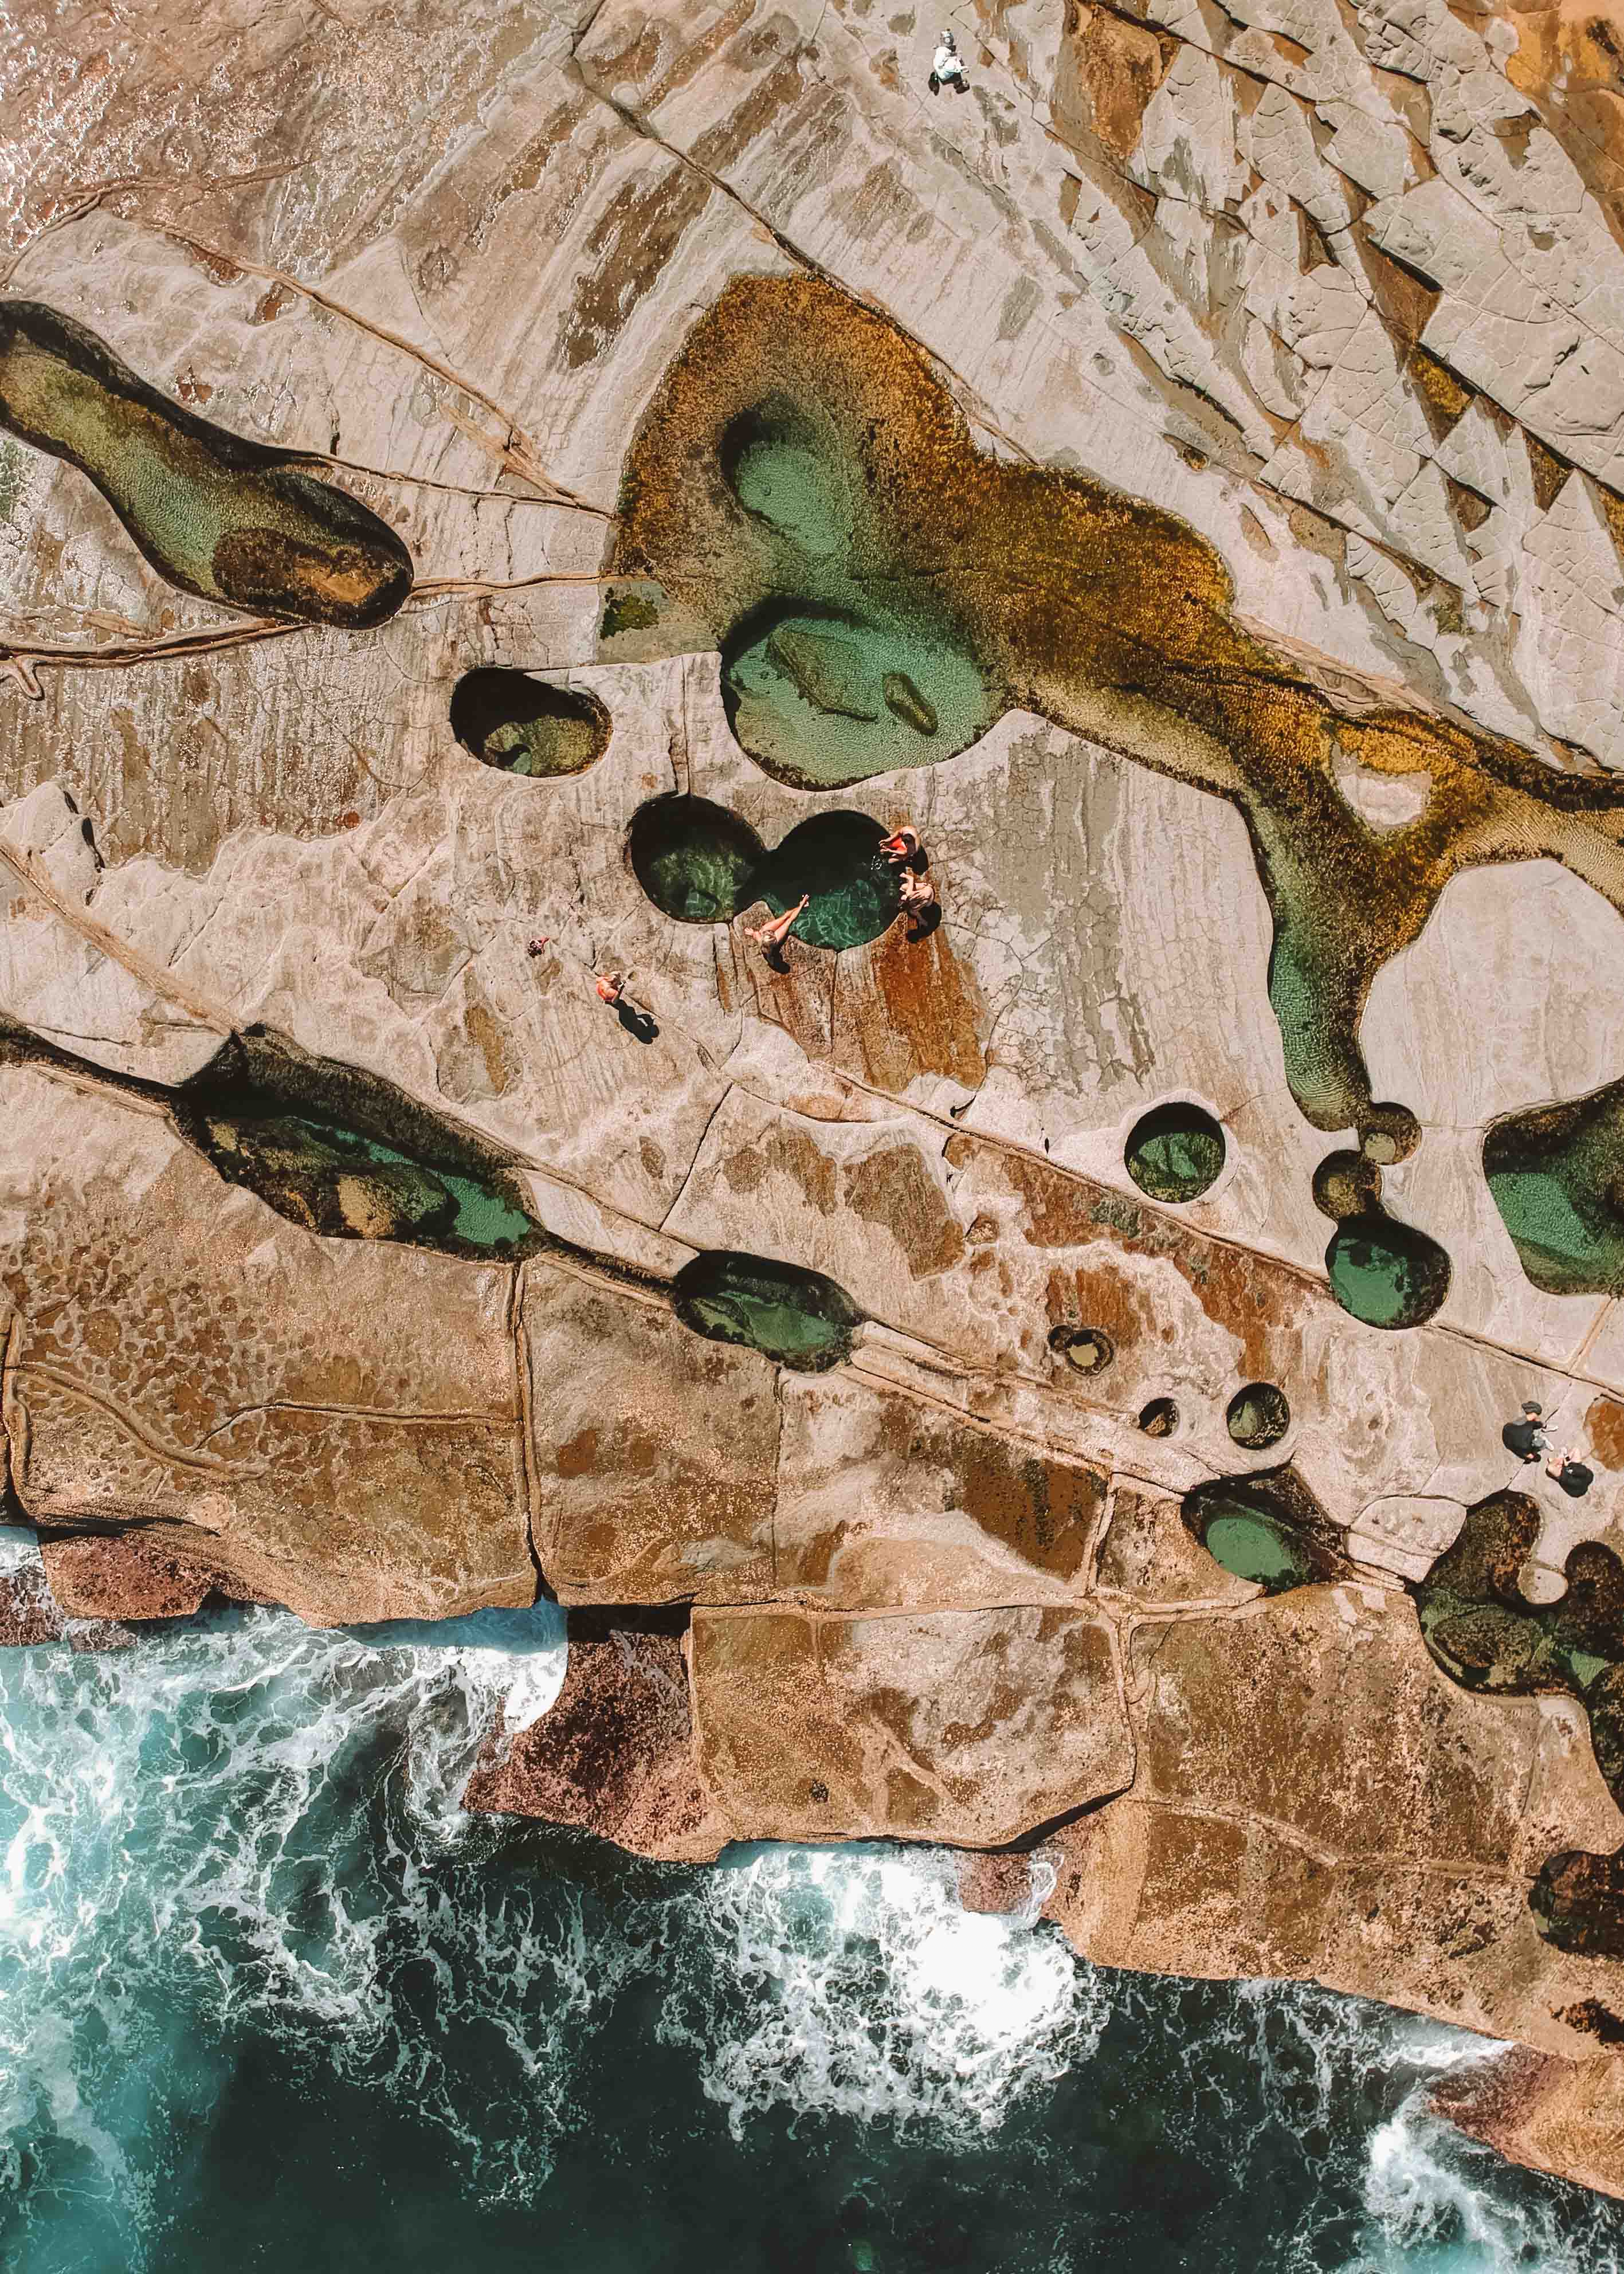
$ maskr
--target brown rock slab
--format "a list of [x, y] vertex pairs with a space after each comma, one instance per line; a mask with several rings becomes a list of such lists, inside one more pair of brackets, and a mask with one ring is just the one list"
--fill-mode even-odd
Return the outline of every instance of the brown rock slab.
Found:
[[1056, 1817], [1123, 1788], [1132, 1775], [1132, 1747], [1119, 1698], [1109, 1629], [1082, 1611], [1031, 1608], [844, 1618], [785, 1610], [696, 1611], [690, 1642], [700, 1772], [736, 1837], [819, 1841], [889, 1836], [988, 1848], [1011, 1841]]
[[1613, 2056], [1577, 2063], [1519, 2044], [1457, 2067], [1439, 2081], [1429, 2098], [1431, 2109], [1513, 2161], [1624, 2198], [1624, 2059]]
[[778, 1590], [847, 1609], [993, 1608], [1011, 1601], [1063, 1604], [1082, 1600], [1091, 1539], [1106, 1496], [1104, 1475], [897, 1391], [876, 1389], [839, 1372], [823, 1377], [784, 1381], [784, 1431], [776, 1536]]
[[713, 1342], [682, 1327], [665, 1300], [586, 1279], [567, 1267], [534, 1261], [525, 1269], [522, 1320], [529, 1375], [537, 1555], [549, 1583], [564, 1603], [651, 1602], [763, 1596], [771, 1589], [773, 1507], [779, 1431], [773, 1364], [756, 1352]]
[[1034, 1889], [1033, 1855], [966, 1851], [956, 1856], [958, 1893], [962, 1908], [970, 1912], [1004, 1916], [1019, 1911], [1031, 1901]]
[[1099, 1560], [1096, 1577], [1101, 1589], [1147, 1606], [1182, 1607], [1194, 1603], [1237, 1604], [1256, 1598], [1256, 1585], [1227, 1573], [1194, 1538], [1184, 1520], [1177, 1497], [1118, 1485]]
[[15, 1485], [23, 1509], [40, 1527], [162, 1526], [164, 1550], [225, 1576], [239, 1592], [289, 1606], [316, 1623], [442, 1615], [535, 1599], [521, 1480], [509, 1269], [481, 1267], [391, 1244], [322, 1241], [287, 1223], [244, 1190], [226, 1186], [155, 1111], [32, 1070], [1, 1072], [0, 1186], [10, 1211], [0, 1279], [12, 1315], [4, 1395]]
[[470, 1779], [463, 1803], [471, 1810], [527, 1815], [591, 1831], [635, 1852], [667, 1860], [713, 1860], [728, 1837], [697, 1777], [687, 1667], [681, 1640], [676, 1634], [614, 1623], [609, 1613], [574, 1613], [570, 1618], [567, 1675], [559, 1698], [538, 1721], [496, 1745]]
[[19, 1569], [0, 1575], [0, 1647], [29, 1645], [62, 1639], [65, 1627], [62, 1608], [52, 1595], [42, 1565], [32, 1561]]
[[161, 1539], [141, 1531], [41, 1540], [41, 1551], [51, 1592], [67, 1616], [77, 1619], [139, 1621], [185, 1616], [199, 1611], [212, 1593], [240, 1596], [243, 1591], [227, 1572], [189, 1556], [174, 1547], [172, 1536]]

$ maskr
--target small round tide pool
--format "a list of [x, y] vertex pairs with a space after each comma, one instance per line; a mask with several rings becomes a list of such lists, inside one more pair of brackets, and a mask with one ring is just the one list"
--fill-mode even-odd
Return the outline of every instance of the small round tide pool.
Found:
[[1075, 1370], [1085, 1374], [1098, 1374], [1110, 1365], [1115, 1356], [1115, 1345], [1110, 1337], [1099, 1328], [1062, 1325], [1051, 1330], [1048, 1342], [1051, 1352]]
[[1375, 1208], [1348, 1216], [1339, 1223], [1326, 1251], [1325, 1261], [1333, 1294], [1342, 1308], [1364, 1323], [1382, 1329], [1402, 1329], [1425, 1322], [1439, 1310], [1448, 1291], [1452, 1268], [1447, 1252], [1426, 1234]]
[[1156, 1201], [1177, 1204], [1195, 1201], [1209, 1189], [1224, 1168], [1227, 1149], [1223, 1131], [1214, 1117], [1189, 1101], [1173, 1101], [1152, 1110], [1139, 1119], [1131, 1133], [1124, 1153], [1128, 1173], [1139, 1189]]
[[811, 901], [793, 927], [795, 937], [808, 945], [839, 950], [863, 945], [881, 936], [897, 918], [901, 871], [888, 862], [880, 849], [885, 834], [878, 823], [854, 810], [816, 813], [795, 826], [762, 862], [754, 880], [755, 889], [776, 915], [796, 904], [805, 892]]
[[822, 1372], [846, 1360], [862, 1314], [836, 1281], [807, 1268], [735, 1251], [714, 1251], [700, 1254], [678, 1272], [673, 1283], [673, 1306], [681, 1323], [709, 1339], [748, 1346], [794, 1371]]
[[451, 697], [449, 721], [455, 738], [472, 757], [498, 770], [530, 778], [560, 777], [585, 771], [607, 748], [611, 728], [610, 713], [598, 698], [583, 689], [557, 686], [517, 670], [481, 667], [462, 675]]
[[749, 901], [753, 879], [764, 855], [761, 840], [748, 824], [728, 809], [697, 796], [667, 794], [647, 802], [633, 815], [628, 832], [628, 849], [633, 871], [646, 895], [663, 913], [679, 922], [707, 925], [729, 922]]
[[1288, 1400], [1276, 1385], [1254, 1382], [1243, 1387], [1231, 1399], [1226, 1412], [1226, 1424], [1231, 1439], [1249, 1450], [1265, 1450], [1281, 1442], [1289, 1427], [1290, 1415]]

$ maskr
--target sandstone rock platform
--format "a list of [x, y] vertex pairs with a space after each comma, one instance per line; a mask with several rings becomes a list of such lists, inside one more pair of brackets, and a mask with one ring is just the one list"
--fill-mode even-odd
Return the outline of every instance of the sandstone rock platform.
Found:
[[[0, 1298], [9, 1515], [37, 1528], [42, 1562], [6, 1578], [0, 1638], [30, 1648], [249, 1598], [327, 1623], [442, 1616], [551, 1593], [570, 1608], [570, 1672], [551, 1713], [494, 1743], [468, 1796], [689, 1863], [737, 1841], [903, 1838], [963, 1849], [966, 1901], [1046, 1913], [1103, 1964], [1320, 1981], [1516, 2041], [1516, 2059], [1457, 2117], [1511, 2153], [1624, 2195], [1624, 1162], [1612, 1159], [1624, 847], [1624, 162], [1608, 74], [1568, 20], [1494, 9], [1003, 5], [957, 11], [971, 92], [932, 104], [923, 19], [836, 0], [359, 11], [267, 22], [227, 0], [195, 56], [133, 30], [107, 56], [30, 0], [4, 280], [0, 357]], [[876, 842], [906, 822], [928, 848], [940, 923], [894, 922]], [[1515, 1489], [1517, 1555], [1484, 1549], [1445, 1628], [1428, 1593]], [[1589, 1480], [1522, 1464], [1502, 1434], [1530, 1399]], [[750, 932], [810, 881], [828, 905], [767, 961]], [[64, 412], [96, 389], [95, 451]]]

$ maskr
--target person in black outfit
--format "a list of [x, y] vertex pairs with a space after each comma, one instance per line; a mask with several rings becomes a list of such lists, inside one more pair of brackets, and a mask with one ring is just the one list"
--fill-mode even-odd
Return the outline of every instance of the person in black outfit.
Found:
[[1524, 1463], [1535, 1462], [1545, 1449], [1546, 1442], [1542, 1408], [1538, 1402], [1525, 1401], [1522, 1412], [1522, 1418], [1507, 1425], [1502, 1432], [1502, 1441], [1507, 1449], [1516, 1453]]

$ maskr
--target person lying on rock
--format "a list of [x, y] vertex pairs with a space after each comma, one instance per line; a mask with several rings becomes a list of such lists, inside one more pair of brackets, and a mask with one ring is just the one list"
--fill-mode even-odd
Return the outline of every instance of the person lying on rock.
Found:
[[765, 963], [775, 972], [787, 973], [790, 968], [783, 951], [783, 944], [795, 922], [809, 904], [809, 894], [804, 893], [798, 904], [758, 927], [746, 927], [746, 937], [763, 948]]
[[943, 31], [939, 43], [935, 52], [928, 83], [930, 92], [935, 95], [945, 85], [962, 94], [967, 87], [962, 60], [958, 53], [954, 33], [949, 28]]
[[916, 832], [910, 825], [904, 825], [891, 836], [883, 840], [880, 849], [888, 863], [895, 868], [906, 869], [921, 876], [930, 864]]

